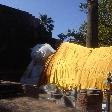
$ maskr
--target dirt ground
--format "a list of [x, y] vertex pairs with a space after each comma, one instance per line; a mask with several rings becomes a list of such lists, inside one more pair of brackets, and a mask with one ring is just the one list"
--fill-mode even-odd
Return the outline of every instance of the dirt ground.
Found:
[[74, 108], [70, 108], [58, 105], [53, 102], [52, 102], [48, 100], [39, 100], [34, 98], [28, 97], [21, 97], [17, 98], [3, 99], [0, 100], [0, 112], [76, 112]]

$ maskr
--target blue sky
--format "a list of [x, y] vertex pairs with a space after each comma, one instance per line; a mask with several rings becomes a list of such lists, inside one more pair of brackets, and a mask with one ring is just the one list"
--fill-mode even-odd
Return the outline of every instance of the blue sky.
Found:
[[80, 11], [79, 7], [80, 3], [86, 1], [84, 0], [0, 0], [0, 4], [6, 5], [9, 6], [22, 10], [26, 11], [30, 13], [36, 17], [40, 16], [39, 15], [39, 13], [46, 14], [50, 17], [55, 21], [54, 25], [55, 27], [53, 33], [53, 37], [57, 37], [58, 34], [64, 32], [66, 32], [68, 28], [70, 29], [75, 28], [73, 29], [78, 29], [81, 23], [85, 20], [86, 16], [83, 12]]

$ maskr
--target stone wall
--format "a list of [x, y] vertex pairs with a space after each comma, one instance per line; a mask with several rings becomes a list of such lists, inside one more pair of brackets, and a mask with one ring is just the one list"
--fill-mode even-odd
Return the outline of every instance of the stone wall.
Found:
[[[12, 8], [7, 6], [1, 5], [0, 6], [0, 80], [18, 80], [18, 81], [25, 70], [30, 60], [30, 48], [32, 47], [39, 42], [39, 43], [46, 42], [53, 35], [48, 34], [42, 27], [39, 23], [39, 20], [27, 12]], [[44, 36], [41, 31], [41, 30], [44, 31]], [[46, 40], [45, 40], [42, 38], [46, 36]]]

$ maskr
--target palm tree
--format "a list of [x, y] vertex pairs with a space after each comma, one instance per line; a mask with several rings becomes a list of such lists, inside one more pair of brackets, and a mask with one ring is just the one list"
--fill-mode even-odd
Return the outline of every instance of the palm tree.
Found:
[[39, 18], [40, 22], [41, 25], [45, 28], [47, 32], [51, 33], [54, 27], [53, 22], [54, 24], [54, 22], [51, 17], [48, 17], [45, 13], [44, 15], [40, 14]]

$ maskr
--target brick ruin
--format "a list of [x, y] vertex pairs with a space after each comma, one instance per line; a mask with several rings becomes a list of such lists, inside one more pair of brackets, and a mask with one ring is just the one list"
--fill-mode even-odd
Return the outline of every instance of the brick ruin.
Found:
[[56, 44], [56, 40], [52, 38], [52, 34], [49, 34], [39, 23], [39, 19], [34, 17], [32, 14], [30, 14], [27, 12], [16, 9], [3, 5], [0, 4], [0, 80], [4, 80], [19, 81], [20, 78], [29, 62], [30, 58], [30, 48], [34, 46], [35, 44], [40, 43], [46, 43], [44, 42], [51, 43], [53, 46], [55, 42]]

